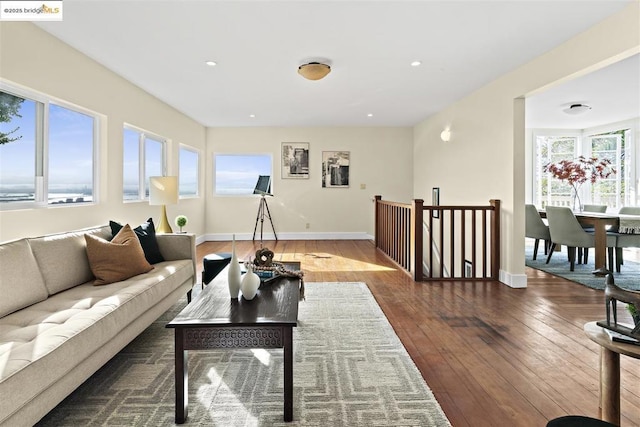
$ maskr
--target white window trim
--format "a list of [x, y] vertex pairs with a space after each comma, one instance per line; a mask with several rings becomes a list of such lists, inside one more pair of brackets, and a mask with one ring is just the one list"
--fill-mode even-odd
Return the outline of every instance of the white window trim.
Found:
[[[17, 203], [0, 204], [0, 210], [5, 211], [24, 209], [47, 208], [66, 208], [97, 205], [100, 201], [99, 181], [100, 169], [99, 157], [101, 130], [106, 117], [102, 114], [70, 102], [57, 98], [5, 79], [0, 78], [0, 90], [29, 100], [36, 101], [36, 153], [35, 188], [36, 192], [35, 200]], [[48, 187], [49, 117], [49, 104], [53, 104], [94, 118], [92, 151], [93, 155], [92, 176], [93, 181], [92, 196], [92, 201], [79, 204], [49, 204], [46, 195]]]
[[[591, 150], [590, 145], [590, 137], [624, 129], [629, 129], [626, 135], [625, 146], [627, 153], [625, 157], [625, 167], [628, 168], [629, 190], [626, 194], [628, 199], [621, 201], [622, 205], [638, 205], [640, 201], [640, 146], [640, 117], [590, 128], [582, 129], [528, 129], [531, 140], [529, 147], [530, 159], [529, 163], [529, 182], [528, 186], [531, 196], [532, 202], [538, 206], [540, 202], [537, 198], [535, 177], [536, 163], [536, 137], [541, 136], [573, 136], [578, 138], [578, 146], [576, 156], [589, 154]], [[580, 192], [590, 191], [589, 185], [584, 185]]]
[[[161, 163], [162, 176], [167, 176], [168, 153], [169, 151], [170, 140], [155, 133], [134, 125], [125, 122], [123, 126], [123, 134], [122, 147], [124, 147], [124, 130], [127, 129], [131, 131], [139, 133], [138, 144], [139, 156], [138, 160], [139, 164], [138, 173], [138, 180], [139, 184], [138, 191], [138, 199], [124, 200], [124, 192], [122, 195], [122, 199], [123, 203], [131, 203], [148, 202], [149, 198], [146, 196], [145, 191], [146, 160], [145, 139], [147, 137], [161, 142]], [[119, 190], [123, 191], [123, 187]]]

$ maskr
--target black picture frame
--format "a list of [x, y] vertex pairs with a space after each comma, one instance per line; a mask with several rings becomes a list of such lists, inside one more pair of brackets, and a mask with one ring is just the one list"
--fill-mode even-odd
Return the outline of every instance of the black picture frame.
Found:
[[282, 142], [282, 162], [281, 177], [284, 179], [309, 179], [309, 142]]
[[[438, 187], [433, 187], [432, 192], [432, 206], [439, 206], [440, 204], [440, 188]], [[440, 217], [440, 211], [438, 210], [432, 210], [431, 213], [432, 213], [432, 217], [436, 219]]]

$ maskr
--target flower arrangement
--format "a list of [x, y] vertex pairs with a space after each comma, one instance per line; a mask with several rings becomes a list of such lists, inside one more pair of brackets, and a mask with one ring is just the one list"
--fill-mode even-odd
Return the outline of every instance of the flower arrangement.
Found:
[[578, 194], [578, 190], [583, 183], [589, 181], [593, 184], [599, 179], [607, 178], [616, 173], [616, 169], [612, 167], [610, 159], [599, 159], [595, 157], [586, 158], [585, 156], [580, 156], [575, 160], [561, 160], [557, 162], [548, 164], [544, 167], [544, 171], [550, 173], [553, 177], [562, 181], [567, 181], [571, 186], [574, 192], [574, 196], [581, 207]]
[[180, 231], [178, 232], [182, 233], [183, 232], [182, 229], [187, 223], [188, 222], [188, 218], [184, 215], [178, 215], [175, 219], [175, 223], [180, 229]]

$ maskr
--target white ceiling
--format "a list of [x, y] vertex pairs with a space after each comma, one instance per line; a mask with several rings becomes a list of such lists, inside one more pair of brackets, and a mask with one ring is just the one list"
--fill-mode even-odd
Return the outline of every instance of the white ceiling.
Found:
[[[640, 117], [640, 55], [636, 55], [601, 69], [569, 81], [540, 94], [527, 98], [526, 103], [526, 119], [527, 127], [533, 128], [582, 129], [589, 128], [624, 120]], [[581, 115], [569, 115], [562, 111], [572, 104], [579, 104], [589, 105], [592, 109]]]
[[[542, 54], [623, 8], [630, 0], [406, 1], [297, 1], [89, 0], [65, 0], [63, 22], [40, 22], [39, 26], [205, 126], [409, 126], [414, 125], [499, 76]], [[297, 67], [304, 62], [325, 58], [333, 70], [323, 81], [307, 81], [297, 74]], [[595, 104], [596, 96], [576, 90], [554, 100], [548, 92], [535, 101], [546, 108], [574, 101], [563, 97], [570, 95]], [[418, 68], [409, 66], [415, 59], [423, 62]], [[213, 68], [204, 64], [212, 59], [219, 64]], [[532, 120], [543, 120], [543, 115], [535, 115]]]

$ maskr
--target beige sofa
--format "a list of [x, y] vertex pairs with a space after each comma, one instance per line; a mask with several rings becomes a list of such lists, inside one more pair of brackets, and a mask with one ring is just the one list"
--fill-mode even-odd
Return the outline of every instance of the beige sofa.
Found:
[[165, 261], [154, 264], [151, 271], [123, 281], [95, 287], [87, 255], [84, 234], [88, 233], [107, 239], [111, 238], [110, 226], [105, 226], [54, 235], [19, 240], [0, 244], [0, 397], [0, 426], [31, 426], [45, 415], [177, 301], [189, 292], [195, 282], [195, 236], [190, 234], [157, 235], [158, 246]]

